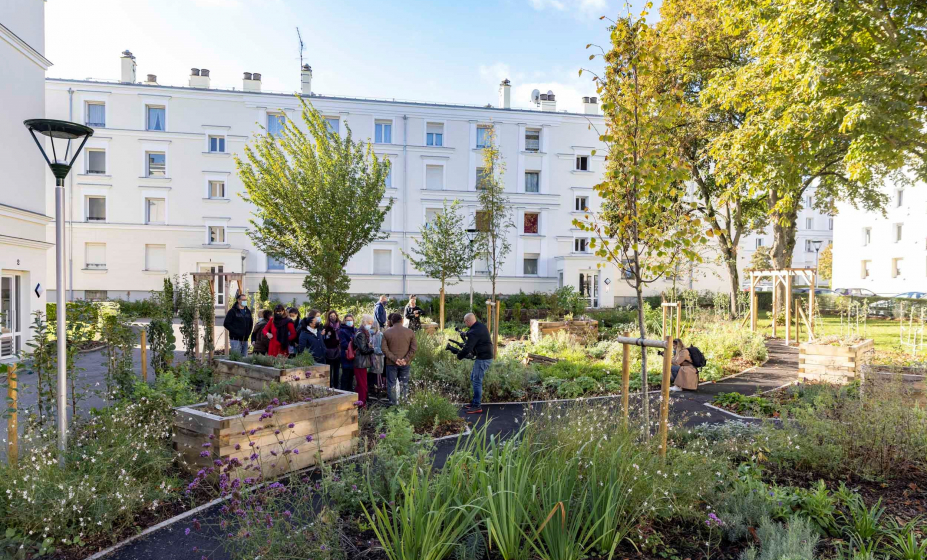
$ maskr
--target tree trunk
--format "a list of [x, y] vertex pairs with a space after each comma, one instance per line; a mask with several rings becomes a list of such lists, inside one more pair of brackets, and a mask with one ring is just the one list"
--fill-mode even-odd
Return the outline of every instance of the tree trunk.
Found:
[[[641, 372], [642, 384], [642, 409], [644, 432], [645, 440], [649, 441], [650, 437], [649, 406], [649, 398], [648, 391], [649, 387], [647, 371], [647, 347], [641, 347], [641, 356], [642, 368]], [[646, 337], [645, 325], [644, 304], [641, 283], [638, 281], [635, 287], [638, 307], [638, 319], [639, 335], [641, 339]]]
[[730, 297], [730, 313], [732, 317], [737, 317], [737, 296], [739, 292], [739, 272], [735, 253], [734, 258], [726, 258], [728, 266], [731, 292]]
[[443, 332], [445, 320], [445, 282], [442, 278], [442, 283], [440, 291], [440, 302], [439, 327]]
[[[794, 199], [788, 208], [776, 208], [778, 197], [778, 192], [774, 189], [770, 191], [769, 202], [773, 232], [773, 242], [770, 253], [771, 261], [774, 269], [782, 269], [791, 267], [796, 240], [798, 203], [801, 195]], [[786, 296], [784, 283], [778, 287], [778, 301], [784, 302]]]

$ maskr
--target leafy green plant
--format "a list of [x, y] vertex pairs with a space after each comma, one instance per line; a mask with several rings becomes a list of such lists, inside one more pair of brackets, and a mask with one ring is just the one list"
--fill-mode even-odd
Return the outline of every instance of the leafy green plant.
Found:
[[719, 393], [713, 400], [714, 405], [731, 410], [739, 414], [746, 414], [765, 417], [772, 416], [776, 413], [776, 408], [774, 404], [766, 398], [757, 396], [747, 396], [740, 393]]
[[755, 546], [750, 546], [744, 553], [741, 560], [815, 560], [814, 554], [819, 538], [813, 526], [806, 518], [794, 518], [784, 526], [766, 519], [760, 526], [757, 532], [760, 543], [759, 551]]
[[431, 389], [416, 390], [405, 405], [408, 419], [417, 433], [429, 433], [444, 425], [461, 422], [458, 413], [458, 408], [444, 396]]
[[921, 521], [921, 517], [917, 517], [900, 526], [894, 519], [891, 519], [891, 527], [888, 533], [888, 539], [887, 550], [896, 558], [900, 560], [922, 560], [927, 557], [927, 538], [918, 539], [917, 528]]

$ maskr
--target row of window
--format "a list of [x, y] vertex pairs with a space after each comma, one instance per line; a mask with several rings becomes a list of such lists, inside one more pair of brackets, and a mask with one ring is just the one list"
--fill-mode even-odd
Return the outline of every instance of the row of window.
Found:
[[[893, 258], [891, 261], [891, 278], [901, 277], [903, 270], [904, 258]], [[872, 261], [870, 260], [863, 260], [861, 263], [861, 278], [865, 279], [870, 278]]]
[[[107, 270], [106, 243], [89, 242], [85, 244], [85, 269], [92, 270]], [[145, 244], [145, 270], [150, 271], [167, 271], [167, 254], [165, 245]]]
[[[904, 227], [904, 223], [897, 223], [893, 224], [892, 235], [893, 242], [897, 243], [903, 241]], [[862, 246], [869, 246], [872, 242], [872, 227], [866, 227], [862, 229]]]

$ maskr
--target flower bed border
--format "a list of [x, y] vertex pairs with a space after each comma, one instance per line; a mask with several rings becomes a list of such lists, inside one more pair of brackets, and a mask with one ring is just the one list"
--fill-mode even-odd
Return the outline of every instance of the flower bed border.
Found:
[[850, 347], [814, 344], [809, 342], [799, 344], [799, 359], [798, 372], [799, 378], [803, 380], [845, 384], [859, 377], [861, 372], [861, 359], [864, 353], [874, 348], [874, 339], [866, 339]]

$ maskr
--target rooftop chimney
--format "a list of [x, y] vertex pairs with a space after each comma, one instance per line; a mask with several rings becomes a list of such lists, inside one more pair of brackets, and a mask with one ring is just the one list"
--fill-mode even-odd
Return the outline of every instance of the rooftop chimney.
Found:
[[555, 94], [550, 90], [545, 94], [540, 94], [540, 100], [541, 110], [544, 112], [556, 112], [556, 107]]
[[191, 73], [189, 79], [189, 86], [195, 88], [208, 89], [210, 84], [209, 70], [205, 69], [191, 68]]
[[585, 114], [598, 114], [598, 102], [597, 97], [583, 97], [583, 105]]
[[243, 79], [243, 91], [248, 92], [261, 92], [261, 73], [256, 73], [244, 72]]
[[301, 69], [301, 91], [302, 95], [307, 96], [312, 96], [311, 90], [312, 72], [310, 65], [304, 64]]
[[499, 107], [506, 109], [511, 109], [511, 84], [509, 79], [505, 79], [500, 83], [499, 94]]
[[148, 74], [145, 82], [142, 82], [146, 85], [158, 85], [157, 80], [157, 76], [153, 74]]
[[121, 76], [120, 81], [124, 83], [136, 83], [136, 63], [135, 58], [129, 50], [125, 50], [122, 54], [121, 59]]

